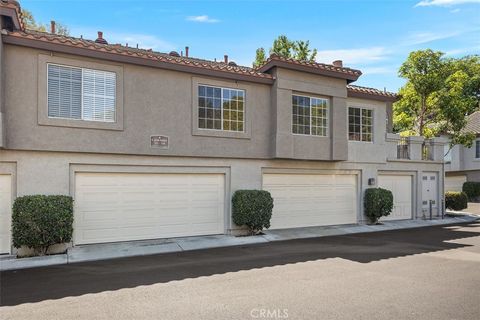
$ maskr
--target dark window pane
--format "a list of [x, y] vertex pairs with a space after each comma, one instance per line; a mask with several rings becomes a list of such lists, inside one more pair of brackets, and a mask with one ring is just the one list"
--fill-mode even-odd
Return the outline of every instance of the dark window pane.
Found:
[[199, 86], [198, 89], [198, 95], [201, 96], [205, 96], [206, 90], [205, 86]]

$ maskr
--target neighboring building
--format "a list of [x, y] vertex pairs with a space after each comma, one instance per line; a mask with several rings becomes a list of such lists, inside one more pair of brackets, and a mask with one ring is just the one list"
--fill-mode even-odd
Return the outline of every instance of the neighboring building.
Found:
[[415, 219], [427, 215], [430, 202], [435, 215], [440, 213], [443, 190], [443, 144], [440, 138], [424, 149], [422, 136], [402, 140], [392, 132], [392, 104], [397, 95], [388, 92], [350, 85], [362, 75], [359, 70], [343, 67], [340, 60], [330, 64], [300, 62], [272, 56], [258, 69], [238, 66], [226, 58], [221, 62], [207, 61], [172, 52], [165, 54], [108, 43], [101, 33], [96, 41], [24, 30], [16, 1], [1, 1], [0, 5], [1, 25], [0, 133], [0, 252], [11, 252], [10, 233], [11, 204], [15, 197], [32, 194], [68, 194], [75, 199], [74, 245], [183, 236], [232, 233], [239, 229], [231, 220], [231, 196], [237, 189], [266, 189], [274, 196], [273, 228], [281, 228], [364, 223], [362, 195], [367, 188], [379, 186], [392, 190], [395, 198], [394, 212], [386, 219]]
[[473, 143], [472, 147], [468, 148], [461, 145], [456, 145], [448, 152], [449, 148], [447, 144], [445, 147], [445, 153], [447, 153], [445, 158], [445, 172], [446, 176], [445, 183], [445, 191], [461, 191], [464, 182], [471, 181], [480, 182], [480, 111], [476, 111], [468, 117], [468, 121], [464, 131], [476, 134], [476, 139]]

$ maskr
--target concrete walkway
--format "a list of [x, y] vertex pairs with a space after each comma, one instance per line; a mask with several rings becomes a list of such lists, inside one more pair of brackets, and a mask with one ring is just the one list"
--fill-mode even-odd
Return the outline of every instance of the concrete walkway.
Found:
[[380, 225], [350, 225], [315, 227], [273, 230], [266, 230], [263, 235], [238, 237], [227, 235], [202, 236], [126, 242], [76, 246], [68, 249], [67, 253], [48, 256], [25, 258], [18, 259], [12, 256], [0, 258], [0, 271], [38, 267], [89, 261], [138, 256], [213, 248], [245, 245], [289, 240], [341, 235], [384, 231], [415, 228], [475, 221], [479, 216], [465, 214], [444, 219], [426, 220], [415, 220], [387, 221]]

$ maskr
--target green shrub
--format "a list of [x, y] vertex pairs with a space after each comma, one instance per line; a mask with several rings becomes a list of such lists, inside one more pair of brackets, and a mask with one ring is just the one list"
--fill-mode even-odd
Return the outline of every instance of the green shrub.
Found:
[[365, 191], [364, 204], [364, 209], [365, 215], [369, 218], [372, 223], [377, 223], [379, 219], [383, 216], [388, 216], [392, 212], [393, 208], [393, 195], [391, 191], [386, 189], [378, 188], [370, 188]]
[[270, 226], [270, 220], [272, 215], [273, 203], [273, 199], [268, 191], [258, 190], [237, 190], [232, 197], [232, 215], [234, 223], [240, 226], [245, 225], [249, 228], [251, 234], [256, 234], [265, 228], [268, 229]]
[[13, 204], [12, 221], [12, 231], [13, 245], [17, 248], [24, 246], [34, 249], [36, 254], [46, 254], [50, 246], [56, 244], [63, 243], [71, 241], [73, 230], [73, 200], [70, 196], [54, 195], [30, 195], [28, 196], [18, 197]]
[[459, 211], [464, 209], [467, 208], [468, 202], [468, 198], [465, 192], [452, 192], [450, 191], [445, 193], [445, 207], [452, 210]]
[[466, 182], [463, 184], [462, 191], [465, 192], [469, 200], [472, 201], [476, 200], [476, 198], [480, 197], [480, 182]]

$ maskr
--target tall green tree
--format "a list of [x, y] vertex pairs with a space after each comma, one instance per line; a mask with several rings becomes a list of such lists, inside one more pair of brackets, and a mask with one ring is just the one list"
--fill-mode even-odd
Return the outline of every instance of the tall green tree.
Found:
[[[24, 24], [26, 29], [38, 31], [42, 32], [46, 32], [48, 29], [48, 25], [36, 21], [32, 13], [26, 9], [22, 9], [22, 15]], [[67, 26], [61, 23], [56, 22], [56, 34], [61, 35], [69, 36], [69, 30]]]
[[480, 98], [480, 56], [470, 56], [459, 59], [445, 58], [443, 52], [428, 50], [413, 51], [399, 69], [399, 75], [408, 81], [399, 91], [400, 99], [394, 105], [394, 129], [409, 135], [420, 135], [428, 137], [437, 136], [441, 134], [448, 134], [452, 140], [451, 145], [460, 144], [471, 146], [474, 136], [463, 130], [466, 124], [466, 116], [477, 110]]
[[256, 55], [254, 63], [253, 61], [253, 65], [256, 69], [257, 68], [264, 64], [267, 58], [266, 57], [265, 49], [263, 48], [258, 48], [256, 51]]
[[[290, 40], [286, 35], [279, 35], [273, 42], [272, 46], [269, 51], [270, 54], [275, 54], [281, 57], [289, 59], [294, 59], [302, 61], [314, 62], [317, 54], [317, 49], [310, 49], [310, 44], [308, 40], [307, 41], [297, 40], [299, 41]], [[267, 58], [265, 52], [265, 48], [258, 48], [256, 51], [256, 55], [255, 60], [253, 63], [253, 67], [258, 67], [264, 64]]]

